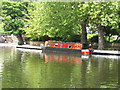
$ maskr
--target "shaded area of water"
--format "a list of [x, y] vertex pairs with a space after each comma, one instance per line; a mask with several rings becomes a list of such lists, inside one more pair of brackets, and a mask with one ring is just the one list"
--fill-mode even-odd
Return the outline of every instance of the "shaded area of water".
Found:
[[19, 50], [12, 47], [0, 47], [0, 81], [2, 88], [117, 88], [119, 87], [118, 82], [118, 64], [120, 61], [118, 58], [108, 58], [111, 56], [106, 57], [94, 56], [92, 56], [88, 58], [83, 58], [82, 56], [78, 55], [74, 55], [50, 53], [43, 53], [40, 51], [36, 51], [32, 50], [28, 51], [24, 50]]

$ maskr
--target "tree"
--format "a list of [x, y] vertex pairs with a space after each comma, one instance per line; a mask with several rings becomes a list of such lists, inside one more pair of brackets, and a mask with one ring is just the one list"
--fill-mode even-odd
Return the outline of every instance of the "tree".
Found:
[[102, 2], [98, 3], [98, 2], [93, 3], [94, 2], [88, 4], [91, 6], [91, 9], [89, 13], [90, 13], [90, 23], [95, 26], [97, 27], [98, 31], [98, 38], [99, 36], [98, 41], [99, 41], [98, 44], [98, 46], [99, 44], [98, 49], [103, 49], [105, 45], [104, 31], [103, 26], [110, 26], [113, 28], [111, 29], [116, 28], [117, 28], [118, 24], [117, 26], [118, 22], [117, 24], [118, 15], [117, 12], [118, 6], [116, 2]]
[[[48, 35], [50, 37], [58, 37], [62, 38], [63, 41], [70, 41], [71, 37], [78, 33], [80, 31], [80, 27], [78, 26], [78, 22], [76, 22], [76, 19], [73, 14], [74, 13], [72, 8], [71, 3], [60, 3], [56, 2], [50, 3], [41, 3], [35, 2], [30, 4], [34, 7], [34, 9], [32, 8], [27, 8], [30, 10], [28, 10], [30, 15], [28, 21], [27, 19], [28, 23], [28, 27], [24, 29], [28, 35], [32, 36], [34, 38], [39, 38], [41, 36]], [[31, 31], [32, 29], [32, 33]]]
[[45, 8], [46, 4], [47, 3], [36, 2], [32, 2], [32, 4], [31, 2], [27, 8], [29, 15], [28, 13], [28, 18], [30, 19], [24, 19], [25, 22], [27, 22], [26, 28], [25, 26], [23, 29], [26, 33], [27, 38], [28, 37], [31, 37], [33, 39], [37, 39], [41, 36], [48, 35], [47, 32], [47, 28], [49, 24], [49, 18], [47, 12], [49, 11], [45, 10], [48, 8]]
[[20, 29], [23, 28], [25, 25], [25, 21], [24, 23], [23, 18], [26, 18], [27, 10], [26, 8], [28, 4], [27, 2], [2, 2], [2, 13], [3, 21], [4, 31], [6, 31], [8, 33], [16, 35], [18, 39], [20, 44], [23, 44], [24, 43], [22, 38], [22, 34], [26, 33], [23, 31], [25, 30]]
[[2, 8], [1, 10], [2, 6], [2, 2], [0, 2], [0, 33], [3, 32], [2, 25], [2, 18], [1, 13], [2, 15], [1, 11], [2, 13]]
[[105, 33], [105, 36], [108, 37], [108, 41], [110, 42], [110, 38], [114, 35], [119, 35], [118, 31], [116, 30], [118, 29], [112, 29], [112, 27], [108, 26], [103, 26], [103, 29]]
[[118, 7], [117, 2], [99, 2], [101, 3], [95, 2], [87, 2], [89, 3], [83, 2], [66, 2], [68, 3], [62, 2], [48, 2], [44, 3], [38, 2], [33, 2], [32, 4], [31, 2], [32, 8], [28, 6], [29, 18], [29, 19], [25, 20], [28, 22], [28, 26], [25, 28], [24, 29], [28, 35], [34, 39], [34, 38], [38, 38], [42, 36], [56, 37], [60, 37], [63, 41], [70, 41], [73, 36], [78, 35], [81, 33], [81, 42], [87, 42], [87, 32], [86, 27], [89, 27], [89, 25], [96, 29], [97, 28], [99, 40], [98, 39], [99, 43], [98, 49], [103, 49], [105, 45], [105, 29], [102, 27], [107, 27], [107, 26], [111, 27], [111, 30], [115, 30], [118, 29], [119, 23], [118, 11]]
[[[82, 36], [81, 37], [82, 39], [81, 40], [82, 44], [83, 42], [87, 42], [87, 34], [86, 27], [88, 23], [88, 13], [89, 7], [87, 3], [70, 2], [64, 3], [66, 2], [61, 2], [43, 3], [42, 3], [35, 2], [30, 4], [35, 8], [27, 8], [30, 10], [28, 10], [30, 15], [28, 20], [28, 27], [24, 29], [30, 37], [37, 38], [39, 38], [41, 36], [48, 35], [50, 37], [58, 37], [62, 38], [63, 41], [71, 41], [71, 38], [75, 36], [75, 35], [79, 35], [81, 33]], [[32, 33], [31, 31], [32, 29]]]
[[89, 13], [88, 13], [90, 9], [90, 8], [87, 2], [79, 2], [81, 3], [76, 3], [72, 5], [75, 7], [74, 10], [74, 15], [76, 16], [76, 20], [80, 21], [79, 22], [80, 27], [81, 26], [82, 33], [81, 34], [81, 43], [87, 43], [87, 31], [86, 27], [88, 26], [89, 20]]
[[56, 2], [58, 3], [48, 3], [50, 12], [51, 12], [53, 13], [49, 13], [50, 18], [51, 18], [50, 22], [52, 22], [48, 25], [52, 28], [50, 30], [50, 34], [58, 37], [62, 37], [62, 40], [65, 41], [71, 41], [71, 39], [74, 35], [79, 34], [77, 33], [81, 31], [79, 30], [81, 30], [79, 25], [79, 21], [76, 21], [76, 15], [74, 15], [74, 7], [73, 5], [77, 3], [70, 3], [72, 2], [66, 3], [63, 2], [63, 3]]

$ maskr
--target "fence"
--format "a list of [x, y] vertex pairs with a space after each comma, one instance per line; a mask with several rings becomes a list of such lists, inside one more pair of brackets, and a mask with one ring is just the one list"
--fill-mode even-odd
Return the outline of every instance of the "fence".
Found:
[[[118, 49], [116, 50], [120, 49], [120, 43], [109, 43], [105, 45], [106, 49]], [[96, 49], [98, 48], [98, 43], [93, 43], [92, 46], [95, 50]]]

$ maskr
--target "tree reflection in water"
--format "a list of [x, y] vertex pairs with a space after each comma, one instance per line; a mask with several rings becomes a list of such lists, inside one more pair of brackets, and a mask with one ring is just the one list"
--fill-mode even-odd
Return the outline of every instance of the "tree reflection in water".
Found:
[[63, 54], [51, 53], [47, 53], [45, 54], [38, 51], [35, 51], [35, 52], [31, 50], [29, 51], [23, 51], [17, 50], [14, 48], [12, 48], [0, 47], [0, 55], [1, 59], [0, 63], [2, 60], [3, 62], [2, 66], [0, 66], [2, 71], [1, 70], [2, 76], [2, 87], [5, 88], [118, 88], [118, 61], [120, 60], [116, 59], [104, 58], [91, 56], [88, 58], [83, 58], [82, 56], [78, 55]]

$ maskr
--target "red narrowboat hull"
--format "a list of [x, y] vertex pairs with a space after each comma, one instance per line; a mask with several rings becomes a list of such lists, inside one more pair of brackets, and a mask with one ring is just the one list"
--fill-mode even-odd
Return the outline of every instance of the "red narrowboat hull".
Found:
[[83, 49], [83, 44], [77, 43], [69, 43], [71, 42], [67, 43], [59, 42], [53, 41], [55, 42], [50, 41], [46, 41], [48, 42], [45, 42], [45, 46], [43, 50], [43, 51], [48, 52], [48, 51], [53, 52], [62, 52], [73, 53], [86, 54], [92, 54], [93, 50], [88, 47], [84, 48]]

